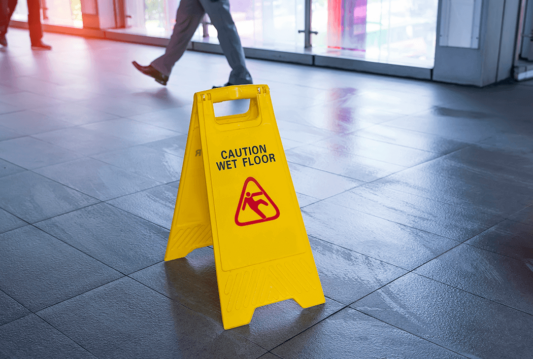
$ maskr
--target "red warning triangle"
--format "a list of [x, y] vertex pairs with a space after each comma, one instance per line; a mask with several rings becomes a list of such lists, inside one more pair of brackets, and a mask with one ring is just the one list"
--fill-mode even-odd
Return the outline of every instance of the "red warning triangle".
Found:
[[235, 223], [239, 226], [244, 226], [269, 221], [277, 219], [280, 215], [280, 211], [276, 205], [259, 183], [252, 177], [248, 177], [245, 181], [235, 216]]

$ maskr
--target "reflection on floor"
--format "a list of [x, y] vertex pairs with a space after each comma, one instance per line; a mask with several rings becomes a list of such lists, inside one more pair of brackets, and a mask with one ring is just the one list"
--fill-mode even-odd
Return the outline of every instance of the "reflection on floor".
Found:
[[327, 301], [325, 305], [303, 310], [291, 300], [257, 309], [251, 325], [226, 331], [222, 328], [212, 248], [197, 249], [186, 259], [162, 263], [182, 165], [193, 92], [226, 82], [229, 69], [223, 56], [187, 52], [165, 88], [137, 72], [130, 63], [133, 59], [145, 64], [163, 52], [161, 48], [49, 34], [44, 39], [55, 47], [52, 52], [31, 52], [26, 31], [13, 29], [8, 35], [9, 47], [0, 51], [0, 357], [63, 358], [353, 358], [461, 358], [528, 358], [533, 351], [533, 151], [533, 124], [531, 120], [532, 84], [508, 84], [480, 89], [252, 60], [248, 62], [256, 83], [269, 84], [284, 145]]

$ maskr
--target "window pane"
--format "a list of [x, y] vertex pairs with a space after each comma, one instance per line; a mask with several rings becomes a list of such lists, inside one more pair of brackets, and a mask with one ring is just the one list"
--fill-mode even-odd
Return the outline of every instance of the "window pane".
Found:
[[313, 0], [312, 28], [320, 33], [313, 37], [314, 52], [320, 52], [334, 56], [353, 57], [367, 60], [424, 67], [432, 67], [434, 62], [438, 0]]

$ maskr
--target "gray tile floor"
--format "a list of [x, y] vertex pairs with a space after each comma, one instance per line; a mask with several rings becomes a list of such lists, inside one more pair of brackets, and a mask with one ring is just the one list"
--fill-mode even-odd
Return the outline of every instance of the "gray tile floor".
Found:
[[226, 82], [229, 69], [223, 56], [187, 52], [165, 88], [136, 72], [130, 61], [148, 62], [163, 52], [161, 48], [46, 33], [46, 40], [54, 46], [53, 52], [31, 52], [26, 31], [12, 30], [9, 34], [10, 48], [0, 50], [0, 358], [461, 358], [533, 358], [533, 83], [505, 84], [481, 89], [253, 60], [247, 61], [256, 83], [267, 83], [271, 88], [273, 102], [293, 179], [327, 300], [324, 305], [303, 310], [292, 300], [257, 309], [251, 325], [226, 331], [222, 327], [212, 248], [197, 249], [185, 259], [162, 262], [181, 172], [193, 93]]

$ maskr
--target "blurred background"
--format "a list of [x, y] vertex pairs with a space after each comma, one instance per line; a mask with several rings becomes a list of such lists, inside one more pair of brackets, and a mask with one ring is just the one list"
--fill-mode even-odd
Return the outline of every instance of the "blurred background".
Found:
[[[433, 68], [435, 53], [438, 0], [317, 0], [309, 1], [310, 5], [311, 30], [319, 33], [311, 35], [313, 48], [305, 50], [305, 33], [298, 33], [305, 28], [306, 0], [230, 0], [231, 10], [244, 46], [254, 48], [278, 50], [300, 53], [304, 51], [331, 56], [355, 58], [371, 61], [427, 68]], [[115, 27], [122, 28], [127, 32], [156, 37], [169, 37], [175, 22], [176, 11], [180, 0], [114, 0], [115, 17], [124, 17], [115, 21]], [[89, 13], [100, 5], [98, 0], [42, 0], [44, 23], [79, 28], [85, 27], [82, 13]], [[206, 17], [204, 26], [200, 26], [195, 36], [196, 41], [217, 42], [217, 32]], [[25, 21], [27, 17], [26, 2], [20, 1], [13, 20]]]

